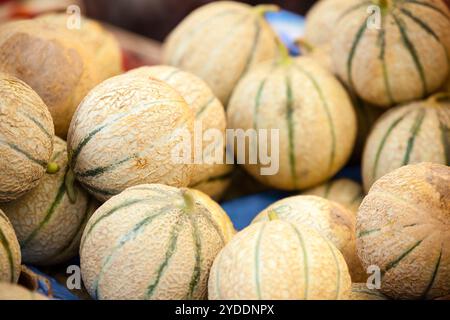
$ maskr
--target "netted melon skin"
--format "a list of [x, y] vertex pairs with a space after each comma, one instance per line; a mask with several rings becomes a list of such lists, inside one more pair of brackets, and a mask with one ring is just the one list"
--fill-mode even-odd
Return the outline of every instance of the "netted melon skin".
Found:
[[1, 209], [0, 211], [0, 282], [7, 282], [16, 283], [18, 280], [21, 271], [20, 267], [21, 263], [21, 253], [19, 243], [16, 236], [13, 226], [7, 217]]

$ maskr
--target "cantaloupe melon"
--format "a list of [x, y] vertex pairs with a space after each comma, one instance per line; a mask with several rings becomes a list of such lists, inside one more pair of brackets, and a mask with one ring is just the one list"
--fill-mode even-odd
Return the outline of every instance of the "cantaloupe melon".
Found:
[[276, 54], [276, 36], [264, 18], [264, 12], [276, 9], [272, 6], [265, 5], [254, 7], [245, 4], [232, 1], [220, 1], [203, 6], [193, 12], [175, 28], [166, 40], [164, 47], [164, 55], [163, 60], [165, 64], [172, 65], [193, 73], [205, 80], [219, 99], [226, 105], [233, 89], [241, 77], [253, 66], [262, 61], [273, 58]]
[[[194, 121], [194, 113], [177, 91], [167, 84], [157, 79], [133, 76], [125, 74], [108, 79], [92, 90], [79, 106], [72, 120], [67, 141], [71, 168], [74, 176], [88, 191], [100, 200], [105, 200], [131, 186], [146, 183], [159, 183], [181, 187], [190, 184], [192, 167], [191, 163], [191, 154], [187, 154], [186, 164], [183, 158], [175, 159], [174, 154], [182, 156], [191, 151], [182, 152], [178, 150], [191, 143]], [[184, 137], [184, 131], [188, 136]]]
[[35, 187], [45, 172], [53, 149], [53, 140], [54, 130], [51, 116], [48, 109], [40, 97], [25, 83], [12, 76], [0, 72], [0, 193], [0, 202], [10, 201], [19, 197]]
[[[341, 15], [334, 29], [332, 44], [332, 55], [336, 72], [356, 94], [366, 101], [384, 108], [394, 105], [425, 97], [441, 88], [449, 74], [450, 69], [448, 55], [450, 51], [450, 11], [443, 1], [430, 0], [414, 1], [398, 1], [386, 0], [368, 1], [360, 0], [359, 3]], [[380, 9], [369, 14], [369, 6], [377, 5]]]
[[377, 180], [364, 200], [359, 210], [357, 220], [357, 246], [358, 254], [364, 266], [379, 266], [381, 273], [381, 292], [394, 299], [434, 299], [450, 295], [450, 256], [449, 252], [450, 238], [450, 167], [444, 165], [428, 163], [423, 163], [401, 167]]
[[59, 171], [55, 174], [45, 174], [38, 186], [25, 195], [18, 199], [0, 206], [9, 218], [15, 229], [21, 248], [23, 262], [35, 265], [53, 265], [63, 262], [77, 254], [83, 229], [89, 217], [95, 210], [95, 201], [89, 199], [89, 195], [76, 184], [74, 190], [76, 197], [71, 201], [67, 192], [65, 182], [65, 177], [67, 170], [67, 153], [65, 141], [55, 137], [54, 149], [51, 161], [58, 165]]
[[[225, 154], [225, 140], [226, 118], [224, 107], [204, 81], [192, 74], [170, 66], [155, 66], [151, 67], [142, 67], [128, 72], [128, 75], [153, 77], [167, 83], [176, 89], [180, 93], [187, 103], [192, 109], [195, 115], [195, 124], [202, 130], [194, 134], [201, 136], [194, 140], [194, 146], [199, 154], [199, 164], [194, 165], [190, 186], [198, 186], [207, 183], [207, 186], [200, 186], [201, 190], [211, 196], [220, 196], [228, 185], [230, 179], [228, 173], [232, 170], [232, 166], [224, 164], [224, 157], [220, 157], [220, 153]], [[213, 141], [203, 141], [212, 129], [216, 130], [221, 136], [222, 141], [216, 146]], [[207, 164], [208, 158], [215, 158], [218, 153], [220, 162], [216, 164]], [[216, 182], [213, 184], [208, 182]]]
[[362, 171], [365, 190], [368, 191], [371, 185], [380, 177], [404, 165], [425, 162], [432, 162], [450, 165], [450, 96], [442, 94], [430, 98], [424, 101], [420, 101], [391, 109], [378, 120], [371, 133], [366, 144], [363, 156]]
[[140, 185], [128, 189], [109, 200], [94, 213], [84, 232], [80, 249], [82, 274], [85, 286], [93, 298], [102, 299], [202, 299], [206, 297], [208, 275], [212, 263], [217, 254], [235, 233], [232, 223], [224, 211], [206, 195], [196, 190], [183, 188], [179, 189], [163, 185]]
[[339, 204], [317, 196], [292, 196], [279, 201], [271, 205], [256, 216], [252, 223], [269, 220], [270, 213], [275, 212], [280, 219], [291, 223], [300, 225], [305, 224], [317, 230], [323, 236], [333, 243], [338, 250], [342, 253], [347, 264], [353, 282], [366, 281], [367, 277], [356, 254], [356, 230], [356, 215]]
[[0, 71], [13, 75], [30, 85], [40, 96], [49, 108], [53, 118], [56, 135], [65, 138], [73, 114], [77, 106], [91, 88], [100, 82], [100, 76], [96, 73], [95, 59], [90, 52], [76, 37], [69, 34], [66, 29], [56, 25], [48, 23], [44, 20], [35, 19], [10, 22], [0, 25]]
[[381, 293], [380, 294], [379, 290], [374, 289], [370, 289], [368, 288], [366, 283], [353, 283], [349, 300], [388, 300], [388, 298]]
[[213, 200], [220, 201], [225, 193], [229, 188], [232, 182], [233, 174], [234, 170], [234, 166], [226, 164], [211, 166], [208, 177], [195, 183], [191, 183], [190, 187], [203, 192], [210, 196]]
[[358, 0], [321, 0], [316, 2], [306, 15], [305, 32], [305, 40], [315, 47], [329, 44], [331, 41], [333, 36], [333, 32], [336, 27], [336, 23], [338, 22], [341, 15], [345, 14], [345, 12], [361, 1]]
[[[272, 129], [279, 130], [279, 171], [273, 175], [261, 175], [260, 169], [264, 166], [259, 162], [255, 166], [247, 160], [244, 166], [249, 173], [262, 182], [270, 186], [287, 190], [304, 189], [318, 185], [333, 176], [347, 161], [353, 149], [356, 133], [356, 118], [350, 99], [344, 88], [331, 73], [307, 57], [293, 58], [285, 57], [275, 62], [271, 61], [254, 68], [238, 84], [233, 94], [227, 111], [229, 129]], [[263, 150], [271, 150], [270, 140], [261, 139], [258, 143], [258, 147]], [[247, 146], [247, 156], [254, 146]], [[273, 158], [278, 156], [274, 150]]]
[[313, 46], [306, 42], [306, 40], [297, 40], [297, 44], [300, 48], [302, 55], [306, 56], [314, 60], [323, 67], [333, 73], [334, 73], [333, 67], [333, 62], [331, 56], [331, 45]]
[[8, 283], [0, 282], [0, 300], [48, 300], [48, 298], [41, 294], [37, 292], [33, 292], [21, 286], [13, 284]]
[[351, 285], [350, 276], [342, 254], [335, 248], [333, 244], [323, 237], [315, 230], [305, 225], [300, 226], [283, 220], [258, 222], [251, 225], [236, 235], [215, 259], [209, 280], [208, 293], [210, 300], [269, 300], [273, 299], [288, 300], [313, 300], [344, 299], [349, 296]]
[[12, 225], [9, 220], [4, 213], [0, 209], [0, 282], [11, 282], [16, 283], [20, 275], [21, 255], [19, 244], [15, 233]]
[[307, 190], [302, 193], [302, 195], [309, 195], [318, 196], [338, 203], [342, 205], [352, 212], [356, 215], [359, 207], [364, 197], [363, 187], [358, 183], [354, 181], [349, 179], [341, 178], [342, 179], [337, 179]]

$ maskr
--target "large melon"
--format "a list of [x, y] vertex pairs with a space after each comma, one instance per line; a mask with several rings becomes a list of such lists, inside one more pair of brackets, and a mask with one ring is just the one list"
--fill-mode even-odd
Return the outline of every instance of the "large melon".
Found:
[[226, 105], [233, 89], [241, 77], [254, 65], [262, 61], [273, 58], [276, 54], [276, 36], [264, 18], [264, 13], [268, 10], [273, 10], [274, 6], [263, 5], [255, 7], [232, 1], [220, 1], [203, 6], [193, 12], [174, 29], [167, 39], [164, 46], [164, 63], [179, 67], [184, 70], [189, 71], [204, 79], [212, 89], [216, 96]]
[[405, 106], [396, 107], [389, 111], [378, 120], [369, 137], [364, 150], [362, 168], [363, 178], [365, 190], [368, 191], [371, 185], [380, 177], [404, 165], [425, 162], [432, 162], [450, 165], [450, 97], [439, 95], [429, 98], [428, 100], [415, 102]]
[[366, 281], [367, 277], [356, 254], [356, 230], [356, 217], [354, 213], [346, 209], [337, 203], [317, 196], [293, 196], [279, 201], [271, 205], [256, 216], [252, 223], [269, 220], [270, 213], [275, 212], [280, 219], [291, 223], [300, 225], [305, 224], [317, 230], [323, 236], [333, 243], [338, 250], [342, 253], [347, 264], [353, 282]]
[[[365, 100], [381, 107], [386, 107], [413, 100], [423, 98], [436, 91], [441, 87], [449, 74], [450, 69], [448, 55], [450, 48], [450, 12], [445, 3], [439, 0], [405, 1], [382, 0], [372, 1], [359, 0], [359, 4], [346, 11], [340, 18], [334, 29], [332, 45], [332, 55], [336, 72], [348, 85], [358, 95]], [[374, 7], [378, 4], [380, 11], [369, 14], [369, 6]]]
[[[288, 57], [275, 62], [271, 61], [254, 68], [240, 81], [233, 94], [227, 111], [229, 128], [248, 130], [270, 129], [279, 130], [279, 141], [277, 145], [279, 149], [279, 169], [277, 173], [263, 176], [260, 169], [267, 166], [259, 162], [255, 165], [248, 160], [244, 166], [249, 173], [262, 182], [270, 186], [287, 190], [304, 189], [320, 184], [334, 175], [347, 161], [353, 149], [356, 133], [356, 123], [355, 114], [349, 97], [344, 88], [331, 73], [306, 56], [295, 59]], [[277, 149], [271, 150], [270, 140], [262, 139], [258, 142], [258, 147], [273, 153], [272, 157], [278, 157]], [[247, 154], [254, 149], [255, 145], [247, 146]]]
[[196, 190], [184, 188], [180, 189], [162, 185], [140, 185], [126, 190], [119, 195], [112, 198], [97, 210], [90, 220], [84, 232], [80, 249], [82, 274], [85, 285], [92, 297], [99, 299], [202, 299], [206, 297], [207, 283], [210, 267], [219, 251], [234, 234], [234, 229], [226, 213], [206, 195]]
[[342, 179], [337, 179], [307, 190], [302, 193], [302, 195], [309, 195], [318, 196], [338, 203], [342, 205], [352, 212], [356, 215], [359, 207], [364, 197], [363, 189], [361, 185], [353, 180], [341, 178]]
[[69, 34], [66, 29], [56, 25], [48, 23], [44, 20], [34, 19], [36, 20], [22, 20], [5, 23], [0, 26], [0, 70], [15, 76], [27, 83], [37, 92], [49, 108], [53, 118], [56, 135], [65, 138], [73, 114], [77, 106], [91, 88], [101, 81], [95, 66], [95, 61], [90, 52], [76, 37]]
[[20, 275], [21, 255], [19, 244], [15, 233], [12, 225], [9, 220], [4, 213], [0, 209], [0, 282], [11, 282], [16, 283]]
[[38, 184], [39, 180], [45, 173], [53, 148], [53, 142], [54, 130], [51, 116], [46, 106], [40, 97], [25, 83], [12, 76], [0, 73], [0, 191], [0, 202], [10, 201], [19, 197], [27, 192]]
[[305, 225], [301, 226], [281, 220], [254, 223], [236, 235], [224, 249], [217, 256], [212, 267], [208, 287], [209, 300], [269, 300], [273, 299], [286, 300], [312, 300], [345, 299], [350, 292], [351, 283], [349, 273], [343, 257], [333, 244], [320, 235], [317, 231]]
[[55, 174], [45, 174], [38, 186], [25, 195], [18, 199], [0, 206], [9, 218], [15, 229], [21, 248], [23, 262], [35, 265], [52, 265], [60, 263], [76, 255], [78, 251], [80, 239], [85, 225], [90, 215], [95, 209], [93, 201], [89, 200], [89, 195], [76, 184], [73, 191], [75, 199], [70, 200], [69, 193], [66, 189], [65, 176], [68, 168], [67, 161], [66, 143], [55, 136], [53, 156], [51, 160], [59, 166], [59, 171]]
[[48, 300], [48, 298], [43, 295], [39, 293], [30, 291], [23, 287], [18, 285], [7, 283], [0, 283], [0, 300]]
[[395, 299], [434, 299], [450, 295], [450, 255], [449, 251], [450, 241], [450, 167], [444, 165], [428, 163], [422, 163], [402, 167], [384, 176], [375, 183], [361, 205], [357, 219], [357, 246], [358, 254], [364, 266], [379, 266], [381, 273], [381, 292]]
[[353, 283], [349, 300], [381, 300], [388, 300], [388, 298], [381, 293], [380, 294], [379, 290], [374, 289], [370, 289], [368, 288], [366, 283]]
[[[204, 81], [192, 74], [169, 66], [155, 66], [151, 67], [142, 67], [128, 72], [128, 75], [153, 77], [167, 83], [176, 89], [180, 93], [187, 103], [192, 109], [195, 115], [195, 126], [202, 129], [195, 132], [196, 137], [194, 146], [198, 159], [194, 159], [197, 164], [194, 166], [190, 186], [194, 187], [201, 186], [204, 192], [211, 196], [219, 196], [225, 189], [230, 181], [228, 173], [232, 170], [232, 166], [224, 164], [224, 156], [220, 157], [220, 153], [225, 154], [225, 140], [226, 118], [224, 107]], [[211, 131], [217, 131], [221, 140], [216, 142], [207, 139], [213, 138]], [[207, 187], [200, 185], [213, 181], [217, 182], [220, 180], [224, 180], [219, 183]], [[221, 160], [215, 164], [208, 164], [209, 158]]]
[[[68, 137], [68, 146], [71, 169], [75, 177], [86, 189], [100, 200], [105, 200], [131, 186], [146, 183], [160, 183], [180, 187], [190, 184], [192, 167], [190, 151], [182, 152], [187, 144], [191, 144], [194, 119], [193, 112], [177, 91], [167, 84], [159, 80], [145, 77], [131, 76], [126, 74], [108, 79], [92, 90], [79, 106], [73, 118]], [[174, 154], [182, 156], [186, 155], [188, 159], [175, 159]]]

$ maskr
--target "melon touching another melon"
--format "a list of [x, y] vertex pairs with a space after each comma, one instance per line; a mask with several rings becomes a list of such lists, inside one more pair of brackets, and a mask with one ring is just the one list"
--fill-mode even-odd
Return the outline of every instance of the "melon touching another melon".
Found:
[[427, 99], [391, 109], [377, 121], [367, 141], [363, 155], [362, 170], [365, 191], [368, 191], [373, 183], [382, 176], [404, 165], [425, 162], [432, 162], [450, 165], [450, 96], [443, 94], [438, 94]]
[[[183, 146], [191, 143], [194, 121], [194, 113], [179, 93], [169, 85], [157, 79], [124, 74], [108, 79], [93, 89], [79, 106], [72, 120], [67, 142], [69, 152], [71, 172], [84, 188], [100, 200], [105, 200], [131, 186], [146, 183], [160, 183], [180, 187], [189, 185], [192, 173], [191, 156], [190, 150], [183, 152]], [[184, 162], [185, 155], [190, 162]]]
[[376, 289], [370, 289], [368, 288], [366, 283], [353, 283], [349, 300], [388, 300], [388, 298], [381, 293]]
[[14, 230], [12, 225], [6, 215], [0, 209], [0, 282], [10, 282], [14, 283], [17, 282], [20, 274], [21, 256], [20, 247]]
[[[384, 0], [368, 1], [360, 0], [358, 3], [341, 15], [334, 29], [332, 44], [332, 56], [336, 72], [356, 94], [366, 101], [373, 104], [384, 108], [414, 100], [424, 98], [440, 89], [449, 75], [450, 69], [448, 54], [450, 47], [450, 11], [444, 1], [427, 0], [417, 1], [404, 1]], [[371, 7], [373, 14], [368, 14]]]
[[353, 282], [366, 281], [367, 277], [356, 254], [356, 241], [355, 237], [356, 233], [356, 217], [354, 213], [346, 209], [337, 203], [317, 196], [292, 196], [276, 202], [265, 209], [255, 217], [252, 223], [269, 220], [270, 215], [273, 211], [281, 219], [300, 226], [304, 224], [317, 230], [323, 236], [329, 240], [343, 255], [348, 267]]
[[342, 205], [352, 212], [356, 215], [359, 207], [364, 197], [363, 189], [361, 185], [354, 181], [349, 179], [341, 178], [342, 179], [337, 179], [307, 190], [302, 193], [302, 195], [307, 195], [318, 196], [338, 203]]
[[252, 224], [236, 235], [217, 256], [212, 267], [208, 285], [208, 295], [210, 300], [323, 300], [346, 299], [350, 293], [351, 284], [350, 277], [344, 258], [334, 245], [312, 228], [305, 225], [297, 225], [277, 218], [273, 213], [270, 221], [265, 221]]
[[344, 166], [351, 154], [356, 136], [356, 117], [349, 97], [344, 88], [332, 74], [308, 57], [293, 58], [286, 56], [260, 65], [251, 70], [238, 84], [228, 105], [228, 127], [234, 129], [253, 130], [267, 129], [269, 136], [273, 133], [269, 130], [279, 130], [279, 142], [275, 140], [276, 145], [264, 139], [247, 143], [247, 156], [256, 146], [261, 150], [269, 150], [273, 157], [279, 157], [279, 169], [277, 173], [263, 176], [260, 169], [266, 167], [259, 161], [252, 165], [248, 159], [244, 167], [249, 173], [261, 182], [275, 188], [290, 190], [310, 188], [326, 181]]
[[0, 300], [48, 300], [48, 298], [38, 292], [34, 292], [29, 290], [24, 287], [15, 284], [0, 282]]
[[191, 183], [190, 187], [197, 190], [201, 191], [209, 195], [213, 199], [217, 201], [221, 200], [225, 193], [231, 185], [234, 171], [234, 165], [222, 164], [220, 165], [215, 165], [210, 167], [211, 170], [207, 171], [208, 173], [208, 177], [195, 183]]
[[205, 80], [222, 103], [226, 105], [233, 89], [241, 77], [256, 64], [262, 61], [273, 58], [276, 54], [276, 36], [264, 18], [264, 12], [278, 10], [274, 5], [264, 5], [253, 7], [242, 3], [231, 1], [219, 1], [201, 7], [190, 14], [173, 30], [166, 40], [164, 46], [164, 63], [175, 66], [195, 74]]
[[207, 282], [211, 265], [217, 254], [235, 233], [232, 223], [220, 206], [203, 193], [192, 189], [170, 187], [163, 185], [154, 184], [135, 186], [110, 199], [93, 214], [84, 232], [80, 249], [82, 275], [86, 288], [94, 299], [128, 299], [132, 300], [163, 299], [177, 300], [182, 299], [205, 299], [207, 294]]
[[0, 72], [0, 198], [0, 202], [10, 201], [18, 198], [36, 186], [46, 170], [52, 153], [54, 130], [51, 116], [48, 109], [42, 100], [28, 85], [16, 78]]
[[55, 136], [53, 155], [51, 161], [59, 166], [59, 172], [52, 174], [48, 173], [39, 181], [39, 185], [28, 193], [17, 200], [0, 205], [1, 209], [6, 213], [15, 229], [21, 248], [23, 262], [35, 265], [53, 265], [64, 262], [77, 254], [83, 229], [90, 215], [95, 209], [95, 202], [89, 199], [89, 195], [76, 184], [71, 192], [75, 195], [75, 199], [70, 199], [65, 183], [65, 176], [68, 168], [67, 161], [66, 142]]
[[381, 276], [381, 292], [394, 299], [435, 299], [450, 295], [450, 256], [449, 252], [450, 238], [450, 167], [440, 164], [423, 163], [412, 165], [404, 166], [388, 174], [377, 180], [364, 200], [359, 210], [357, 218], [357, 248], [359, 257], [365, 267], [376, 266], [380, 268]]

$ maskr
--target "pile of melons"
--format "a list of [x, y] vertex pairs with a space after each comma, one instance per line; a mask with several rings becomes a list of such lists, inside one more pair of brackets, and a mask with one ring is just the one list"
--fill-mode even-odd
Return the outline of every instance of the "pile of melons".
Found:
[[[14, 285], [18, 281], [21, 263], [52, 267], [80, 255], [83, 284], [93, 299], [450, 299], [450, 11], [443, 0], [398, 1], [386, 0], [320, 0], [307, 15], [305, 37], [297, 42], [305, 55], [293, 58], [265, 19], [265, 13], [279, 9], [272, 5], [251, 6], [233, 1], [213, 2], [194, 11], [171, 33], [164, 44], [164, 64], [123, 72], [120, 47], [115, 39], [96, 22], [83, 18], [80, 30], [66, 29], [64, 15], [54, 15], [0, 25], [0, 299], [41, 299], [45, 298]], [[261, 138], [245, 144], [246, 152], [256, 146], [279, 156], [279, 170], [273, 175], [262, 175], [266, 162], [244, 163], [243, 168], [261, 184], [295, 193], [264, 209], [245, 230], [238, 232], [218, 202], [227, 190], [234, 167], [223, 162], [173, 162], [174, 151], [190, 159], [195, 157], [192, 148], [178, 150], [179, 146], [194, 141], [198, 126], [206, 136], [211, 128], [224, 135], [226, 130], [277, 129], [280, 139], [276, 146]], [[362, 162], [363, 185], [347, 179], [330, 180], [349, 162]], [[205, 143], [200, 150], [204, 158], [219, 151], [223, 160], [228, 151], [224, 144], [213, 147]]]

